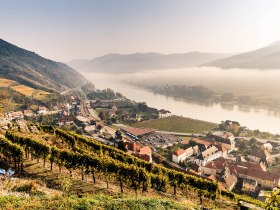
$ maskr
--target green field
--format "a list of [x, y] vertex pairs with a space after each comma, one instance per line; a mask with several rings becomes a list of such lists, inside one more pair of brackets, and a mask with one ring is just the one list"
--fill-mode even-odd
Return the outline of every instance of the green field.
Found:
[[152, 128], [160, 130], [175, 132], [188, 133], [200, 133], [206, 131], [208, 131], [218, 126], [217, 125], [217, 124], [209, 122], [182, 117], [176, 116], [171, 116], [171, 117], [156, 119], [132, 124], [132, 126], [139, 127], [148, 128]]

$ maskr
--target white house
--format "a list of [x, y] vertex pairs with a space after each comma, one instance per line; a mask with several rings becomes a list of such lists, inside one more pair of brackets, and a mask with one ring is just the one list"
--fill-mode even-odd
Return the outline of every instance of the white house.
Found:
[[158, 111], [159, 117], [159, 118], [163, 118], [172, 116], [171, 112], [168, 110], [166, 110], [162, 109]]
[[37, 113], [40, 114], [44, 114], [42, 115], [48, 114], [48, 110], [49, 112], [48, 108], [44, 107], [39, 107], [39, 109]]
[[213, 146], [210, 147], [196, 156], [196, 157], [191, 159], [191, 163], [192, 162], [198, 165], [205, 166], [207, 162], [211, 161], [223, 156], [223, 153], [220, 151], [219, 151], [217, 147]]
[[178, 150], [172, 154], [172, 161], [176, 163], [179, 163], [183, 161], [188, 157], [191, 156], [189, 155], [194, 153], [192, 152], [191, 154], [191, 149], [193, 152], [192, 148], [190, 148], [186, 150], [180, 149]]
[[268, 152], [272, 152], [272, 145], [270, 143], [266, 143], [262, 145], [261, 145], [260, 149], [263, 150], [267, 150]]

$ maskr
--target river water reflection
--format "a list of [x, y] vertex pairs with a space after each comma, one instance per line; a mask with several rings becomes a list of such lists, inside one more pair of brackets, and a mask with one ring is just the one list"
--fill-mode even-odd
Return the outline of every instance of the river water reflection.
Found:
[[144, 89], [129, 85], [117, 79], [112, 75], [100, 74], [89, 74], [85, 76], [93, 82], [98, 89], [110, 88], [121, 93], [128, 98], [129, 98], [138, 102], [146, 102], [147, 105], [158, 109], [165, 109], [170, 110], [173, 114], [186, 117], [218, 123], [224, 120], [232, 120], [237, 121], [251, 129], [257, 129], [274, 133], [280, 133], [280, 113], [277, 111], [261, 109], [251, 108], [251, 107], [217, 103], [213, 102], [201, 101], [185, 99], [180, 99], [163, 95], [153, 93]]

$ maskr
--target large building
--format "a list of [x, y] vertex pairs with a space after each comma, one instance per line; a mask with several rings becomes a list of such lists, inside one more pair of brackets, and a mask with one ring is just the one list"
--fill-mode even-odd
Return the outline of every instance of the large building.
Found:
[[187, 160], [185, 159], [193, 155], [194, 153], [194, 149], [191, 147], [185, 150], [181, 149], [180, 149], [173, 153], [172, 156], [172, 161], [176, 163], [179, 163], [185, 160]]
[[205, 150], [197, 155], [196, 157], [193, 157], [189, 160], [192, 162], [196, 164], [201, 166], [205, 166], [208, 162], [216, 159], [223, 156], [223, 154], [222, 152], [218, 150], [218, 148], [214, 146], [211, 146]]
[[155, 131], [154, 129], [144, 128], [138, 128], [127, 126], [126, 126], [121, 129], [126, 135], [127, 135], [131, 137], [136, 140], [151, 134], [156, 132]]

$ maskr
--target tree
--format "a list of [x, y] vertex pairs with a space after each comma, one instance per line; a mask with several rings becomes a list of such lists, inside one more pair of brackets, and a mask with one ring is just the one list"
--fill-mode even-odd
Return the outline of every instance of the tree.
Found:
[[247, 143], [244, 141], [243, 140], [240, 144], [240, 150], [244, 151], [245, 150], [247, 149]]
[[273, 191], [270, 197], [266, 202], [266, 209], [272, 210], [275, 209], [279, 209], [280, 201], [280, 188], [278, 188], [274, 193]]
[[101, 120], [105, 120], [106, 118], [106, 116], [105, 112], [101, 111], [98, 116]]
[[104, 127], [100, 124], [99, 124], [95, 127], [99, 130], [100, 130]]
[[234, 96], [233, 93], [229, 92], [230, 93], [226, 93], [222, 94], [221, 99], [223, 101], [230, 101], [234, 100]]
[[249, 144], [252, 146], [254, 146], [257, 142], [258, 141], [254, 138], [252, 138], [249, 140]]
[[122, 140], [122, 134], [120, 130], [117, 130], [115, 133], [115, 138], [118, 140]]
[[250, 96], [242, 95], [243, 96], [239, 96], [238, 99], [239, 102], [245, 104], [249, 104], [251, 101], [251, 97]]
[[126, 145], [124, 141], [119, 141], [118, 146], [117, 148], [121, 150], [126, 152], [127, 150]]

